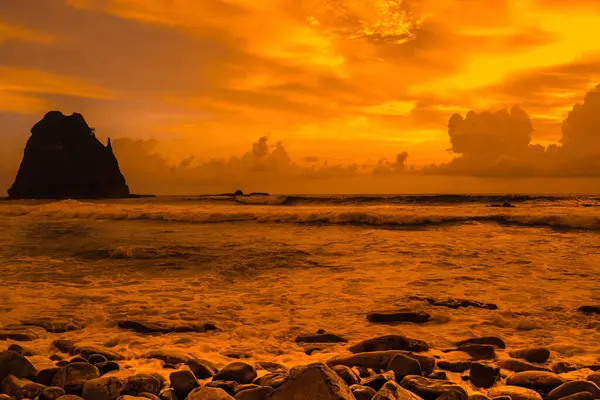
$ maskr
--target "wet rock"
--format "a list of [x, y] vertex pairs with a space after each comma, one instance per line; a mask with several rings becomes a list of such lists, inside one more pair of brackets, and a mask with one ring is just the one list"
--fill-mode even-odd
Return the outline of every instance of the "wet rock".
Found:
[[21, 342], [32, 341], [40, 338], [40, 332], [36, 332], [36, 330], [32, 329], [22, 326], [7, 326], [0, 329], [0, 340], [12, 340]]
[[39, 396], [44, 389], [46, 389], [46, 386], [41, 384], [35, 383], [29, 383], [19, 388], [13, 395], [18, 399], [33, 399]]
[[594, 372], [594, 373], [587, 375], [586, 380], [590, 381], [600, 386], [600, 372]]
[[73, 363], [80, 362], [88, 363], [88, 360], [82, 357], [78, 357], [80, 356], [76, 357], [75, 357], [68, 361], [69, 363]]
[[223, 390], [230, 395], [234, 396], [236, 388], [239, 384], [237, 382], [233, 381], [211, 381], [204, 386], [206, 387], [210, 387], [219, 388]]
[[544, 371], [551, 372], [551, 370], [545, 367], [538, 366], [527, 362], [515, 359], [505, 359], [499, 361], [499, 366], [504, 369], [515, 372], [536, 371]]
[[0, 394], [0, 400], [14, 400], [11, 396], [1, 393]]
[[78, 330], [82, 328], [82, 326], [74, 322], [66, 320], [55, 319], [47, 318], [39, 318], [25, 321], [21, 321], [22, 326], [36, 326], [41, 328], [50, 333], [63, 333]]
[[382, 387], [375, 395], [372, 399], [375, 400], [422, 400], [419, 396], [405, 389], [393, 381], [387, 381]]
[[93, 354], [89, 356], [88, 361], [90, 363], [95, 365], [101, 363], [107, 362], [108, 360], [103, 355], [97, 354]]
[[493, 400], [511, 400], [511, 397], [506, 395], [502, 395], [504, 396], [497, 396], [492, 399]]
[[51, 386], [47, 387], [43, 390], [42, 391], [39, 396], [39, 400], [55, 400], [60, 397], [64, 395], [65, 395], [65, 390], [59, 387]]
[[467, 396], [465, 390], [461, 387], [453, 382], [449, 381], [434, 380], [419, 376], [406, 376], [400, 383], [401, 386], [427, 400], [435, 400], [444, 393], [451, 390], [457, 390]]
[[242, 362], [235, 362], [226, 366], [216, 374], [213, 378], [213, 380], [235, 381], [240, 384], [246, 384], [251, 383], [258, 376], [253, 366]]
[[557, 400], [561, 398], [581, 392], [589, 392], [596, 398], [600, 398], [600, 388], [594, 383], [589, 381], [583, 380], [579, 380], [577, 381], [573, 381], [567, 382], [559, 386], [553, 390], [548, 394], [548, 400]]
[[466, 394], [462, 392], [455, 390], [450, 390], [440, 395], [437, 400], [468, 400], [468, 398]]
[[233, 400], [235, 399], [222, 389], [213, 387], [206, 386], [202, 388], [197, 388], [192, 391], [186, 400]]
[[341, 336], [331, 333], [327, 333], [323, 331], [319, 331], [318, 333], [314, 334], [303, 335], [296, 337], [295, 342], [298, 343], [345, 343], [349, 341]]
[[22, 346], [18, 344], [11, 344], [7, 349], [7, 351], [13, 351], [20, 355], [25, 357], [29, 357], [34, 355], [34, 351], [28, 348]]
[[69, 340], [63, 339], [57, 339], [52, 342], [52, 345], [57, 348], [57, 349], [63, 353], [69, 353], [76, 348], [76, 346], [74, 342]]
[[349, 387], [349, 388], [357, 400], [370, 400], [375, 396], [377, 392], [373, 389], [372, 388], [356, 384]]
[[509, 377], [506, 382], [508, 385], [524, 387], [530, 389], [540, 392], [548, 393], [559, 386], [566, 382], [565, 379], [551, 372], [539, 371], [527, 371], [517, 373]]
[[588, 314], [600, 314], [600, 306], [593, 306], [585, 305], [578, 308], [579, 311]]
[[99, 370], [94, 366], [86, 362], [86, 363], [80, 362], [82, 363], [72, 363], [60, 369], [53, 378], [52, 385], [55, 386], [62, 387], [67, 394], [81, 395], [83, 389], [83, 385], [89, 380], [97, 378], [100, 376]]
[[498, 386], [491, 389], [487, 392], [488, 397], [495, 398], [501, 396], [509, 396], [513, 400], [543, 400], [539, 393], [530, 389], [525, 388], [516, 386], [508, 386]]
[[127, 377], [123, 382], [123, 385], [121, 389], [121, 395], [139, 396], [139, 394], [145, 392], [157, 395], [159, 394], [162, 388], [162, 384], [160, 380], [153, 375], [144, 373], [140, 373], [135, 375]]
[[322, 362], [301, 367], [292, 369], [289, 379], [285, 384], [271, 392], [269, 396], [269, 400], [303, 400], [308, 399], [331, 400], [356, 400], [351, 391], [342, 379]]
[[177, 369], [177, 367], [175, 365], [167, 363], [163, 364], [162, 368], [165, 369]]
[[141, 396], [140, 396], [122, 395], [120, 396], [119, 396], [117, 400], [146, 400], [146, 398]]
[[61, 370], [61, 367], [52, 367], [54, 368], [49, 368], [41, 370], [39, 372], [35, 380], [38, 383], [42, 384], [46, 386], [52, 386], [52, 384], [54, 377], [57, 373], [57, 372]]
[[368, 377], [363, 379], [360, 384], [364, 386], [370, 387], [377, 391], [388, 381], [395, 381], [396, 379], [395, 375], [394, 375], [393, 371], [387, 371], [387, 372]]
[[407, 356], [403, 354], [396, 354], [392, 359], [389, 364], [387, 368], [388, 371], [393, 371], [397, 380], [403, 379], [407, 375], [422, 375], [421, 367], [420, 363], [415, 359], [411, 357]]
[[139, 397], [146, 398], [144, 399], [157, 400], [161, 400], [159, 396], [150, 393], [144, 392], [143, 392], [139, 394]]
[[174, 389], [173, 389], [169, 387], [162, 389], [158, 396], [160, 400], [178, 400], [175, 393]]
[[49, 357], [49, 359], [52, 361], [59, 361], [63, 359], [60, 355], [56, 354], [54, 354]]
[[57, 400], [83, 400], [80, 396], [67, 394], [58, 398]]
[[112, 371], [116, 371], [120, 369], [120, 367], [118, 363], [114, 361], [105, 361], [107, 362], [102, 362], [94, 365], [98, 368], [101, 375], [107, 374], [107, 373]]
[[545, 347], [534, 347], [530, 348], [515, 350], [509, 352], [510, 356], [514, 358], [524, 359], [529, 362], [544, 363], [549, 359], [550, 355], [550, 350]]
[[305, 349], [304, 353], [308, 355], [312, 355], [315, 352], [321, 351], [324, 349], [320, 347], [310, 347]]
[[144, 355], [145, 358], [154, 359], [158, 359], [166, 363], [172, 364], [176, 365], [185, 363], [189, 360], [193, 360], [191, 359], [195, 358], [188, 354], [181, 352], [177, 351], [158, 350], [152, 351]]
[[488, 336], [482, 337], [472, 338], [460, 341], [456, 343], [458, 347], [471, 344], [490, 345], [498, 347], [496, 348], [505, 349], [506, 347], [505, 342], [501, 338], [494, 336]]
[[468, 400], [491, 400], [489, 397], [484, 395], [480, 393], [476, 393], [471, 395], [468, 397]]
[[256, 378], [252, 383], [262, 386], [266, 386], [270, 387], [274, 389], [282, 385], [288, 380], [288, 374], [273, 373], [269, 373], [261, 377]]
[[198, 379], [205, 379], [213, 377], [218, 371], [215, 365], [209, 361], [201, 359], [191, 359], [184, 362]]
[[62, 367], [60, 368], [64, 367], [69, 364], [69, 361], [65, 360], [61, 360], [55, 363], [57, 364], [54, 364], [58, 367]]
[[73, 355], [80, 354], [82, 358], [89, 359], [93, 355], [100, 355], [104, 357], [110, 361], [119, 361], [124, 359], [120, 354], [102, 348], [87, 346], [75, 346], [69, 350], [69, 354]]
[[564, 397], [563, 397], [558, 400], [593, 400], [594, 396], [589, 392], [580, 392]]
[[551, 365], [551, 370], [555, 373], [559, 374], [574, 371], [580, 368], [571, 363], [564, 361], [558, 361], [560, 362], [556, 362]]
[[412, 323], [416, 323], [420, 324], [428, 322], [430, 319], [430, 315], [424, 312], [400, 311], [383, 311], [379, 312], [372, 312], [367, 315], [367, 320], [372, 323], [379, 323], [386, 324], [407, 322]]
[[283, 365], [278, 363], [261, 361], [262, 362], [257, 362], [257, 369], [262, 369], [267, 371], [271, 373], [277, 373], [286, 374], [289, 372], [288, 368]]
[[482, 309], [495, 310], [499, 307], [495, 304], [466, 299], [451, 298], [442, 300], [425, 297], [412, 296], [410, 299], [413, 300], [425, 301], [431, 305], [441, 307], [445, 307], [453, 309], [466, 308], [470, 307]]
[[80, 113], [67, 116], [58, 111], [50, 111], [31, 130], [31, 136], [27, 143], [22, 161], [14, 183], [8, 191], [10, 198], [19, 199], [93, 198], [122, 198], [129, 197], [129, 189], [121, 172], [110, 143], [105, 147], [97, 138]]
[[494, 346], [489, 345], [477, 344], [464, 344], [466, 345], [459, 346], [456, 350], [467, 353], [474, 359], [481, 360], [490, 359], [494, 359], [496, 355]]
[[338, 374], [345, 382], [349, 386], [350, 386], [360, 383], [360, 378], [357, 373], [350, 368], [346, 366], [342, 365], [338, 365], [331, 368], [334, 372]]
[[19, 378], [13, 375], [7, 375], [0, 384], [0, 393], [6, 394], [12, 396], [20, 389], [24, 387], [28, 384], [32, 383], [29, 379]]
[[370, 376], [375, 375], [374, 371], [371, 369], [360, 366], [355, 366], [351, 368], [360, 378], [365, 378]]
[[269, 394], [274, 390], [269, 387], [257, 387], [241, 391], [236, 394], [234, 398], [237, 400], [267, 400]]
[[235, 395], [242, 391], [251, 389], [258, 388], [262, 387], [262, 386], [255, 384], [244, 384], [242, 385], [237, 385], [234, 390], [234, 395]]
[[469, 379], [471, 383], [478, 387], [488, 388], [494, 385], [500, 378], [500, 369], [497, 365], [485, 363], [475, 362], [471, 366], [469, 375]]
[[178, 399], [185, 399], [192, 390], [199, 386], [198, 382], [194, 374], [189, 370], [179, 370], [170, 373], [169, 378], [172, 386], [175, 391], [176, 395]]
[[370, 368], [374, 370], [385, 370], [395, 355], [400, 354], [407, 355], [420, 363], [422, 371], [427, 375], [432, 372], [435, 366], [435, 358], [429, 356], [403, 351], [379, 351], [375, 352], [358, 353], [350, 356], [339, 356], [327, 361], [327, 365], [331, 367], [338, 365], [345, 365], [351, 367], [360, 366], [358, 367]]
[[356, 353], [393, 350], [402, 350], [418, 352], [429, 351], [429, 345], [421, 340], [414, 339], [401, 335], [386, 335], [363, 341], [349, 348], [351, 352]]
[[167, 325], [153, 322], [128, 320], [122, 320], [117, 322], [118, 328], [134, 331], [138, 333], [149, 334], [156, 333], [160, 334], [177, 333], [202, 333], [216, 330], [218, 329], [214, 324], [210, 323], [185, 325]]
[[437, 366], [438, 368], [452, 372], [459, 373], [465, 372], [471, 368], [472, 361], [438, 361]]
[[123, 383], [118, 377], [102, 377], [89, 380], [83, 385], [82, 397], [86, 400], [116, 400], [120, 395], [120, 393]]
[[7, 375], [13, 375], [18, 378], [24, 378], [33, 379], [37, 376], [38, 372], [37, 370], [29, 360], [23, 356], [13, 351], [0, 352], [0, 383]]
[[446, 372], [442, 371], [435, 371], [435, 372], [429, 375], [428, 377], [431, 379], [444, 380], [448, 380], [448, 378]]

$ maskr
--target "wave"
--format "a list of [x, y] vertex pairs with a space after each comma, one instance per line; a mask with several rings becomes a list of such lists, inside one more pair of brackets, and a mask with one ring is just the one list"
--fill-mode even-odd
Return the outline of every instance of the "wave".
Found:
[[466, 208], [442, 209], [444, 213], [437, 212], [434, 208], [421, 210], [407, 209], [399, 209], [393, 212], [386, 208], [374, 209], [321, 208], [263, 209], [250, 209], [241, 213], [234, 207], [229, 207], [220, 212], [208, 207], [193, 207], [146, 205], [131, 206], [120, 204], [102, 204], [81, 202], [70, 200], [37, 206], [13, 206], [0, 208], [0, 215], [11, 217], [22, 217], [29, 216], [40, 220], [49, 219], [83, 219], [129, 221], [147, 221], [189, 223], [238, 223], [243, 222], [300, 224], [311, 225], [345, 225], [369, 228], [392, 229], [422, 229], [448, 225], [483, 224], [494, 224], [527, 227], [549, 228], [559, 230], [577, 230], [600, 231], [600, 214], [585, 208], [579, 208], [582, 212], [560, 213], [542, 208], [519, 208], [504, 212], [483, 207], [479, 208]]

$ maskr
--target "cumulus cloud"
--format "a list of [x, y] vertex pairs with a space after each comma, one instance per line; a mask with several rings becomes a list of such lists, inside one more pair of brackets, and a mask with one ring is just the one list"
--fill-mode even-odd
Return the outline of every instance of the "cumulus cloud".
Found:
[[373, 174], [378, 175], [387, 175], [401, 173], [405, 171], [406, 166], [406, 162], [409, 156], [407, 152], [404, 151], [398, 154], [397, 153], [395, 160], [391, 162], [386, 159], [381, 159], [378, 163], [373, 170]]

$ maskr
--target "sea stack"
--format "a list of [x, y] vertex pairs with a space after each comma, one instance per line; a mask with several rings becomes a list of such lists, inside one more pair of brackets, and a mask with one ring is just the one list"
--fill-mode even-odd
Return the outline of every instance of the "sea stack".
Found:
[[31, 130], [31, 135], [27, 143], [22, 161], [14, 183], [8, 191], [10, 199], [63, 199], [122, 198], [129, 197], [130, 193], [124, 177], [121, 172], [109, 140], [107, 146], [103, 145], [95, 136], [93, 129], [89, 127], [82, 115], [78, 113], [67, 116], [57, 111], [50, 111]]

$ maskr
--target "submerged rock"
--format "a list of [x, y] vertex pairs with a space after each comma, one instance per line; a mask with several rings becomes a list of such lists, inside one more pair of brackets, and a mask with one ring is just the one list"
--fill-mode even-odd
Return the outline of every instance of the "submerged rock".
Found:
[[121, 172], [109, 141], [106, 147], [96, 138], [92, 128], [90, 128], [81, 114], [76, 113], [68, 117], [58, 111], [50, 111], [31, 130], [31, 136], [27, 143], [22, 161], [14, 183], [8, 191], [9, 198], [16, 199], [94, 198], [124, 198], [130, 195], [129, 189]]
[[501, 338], [494, 336], [489, 336], [485, 337], [480, 337], [472, 338], [460, 341], [456, 343], [458, 347], [470, 344], [489, 345], [496, 346], [497, 348], [504, 349], [506, 348], [506, 344]]
[[338, 335], [321, 331], [315, 334], [302, 335], [295, 338], [295, 342], [298, 343], [344, 343], [348, 342], [348, 340]]
[[498, 306], [495, 304], [466, 299], [462, 299], [452, 298], [442, 300], [426, 297], [413, 296], [409, 298], [413, 300], [425, 301], [433, 306], [444, 307], [455, 309], [471, 307], [492, 310], [498, 309]]
[[411, 338], [401, 335], [386, 335], [370, 339], [363, 341], [349, 348], [350, 351], [354, 353], [395, 350], [402, 350], [420, 352], [429, 351], [429, 345], [423, 341]]
[[148, 334], [155, 333], [161, 334], [176, 333], [202, 333], [219, 329], [213, 323], [182, 325], [169, 325], [145, 321], [122, 320], [117, 322], [118, 327], [122, 329], [131, 330], [140, 333]]
[[367, 315], [367, 321], [374, 323], [385, 323], [389, 324], [406, 322], [411, 323], [427, 323], [430, 319], [430, 315], [424, 312], [402, 311], [382, 311], [378, 312], [372, 312]]

